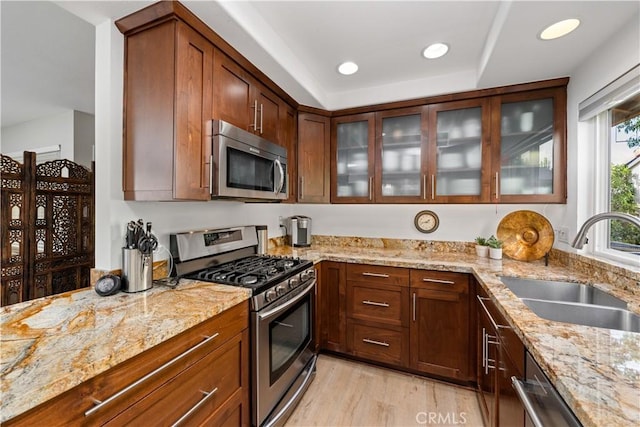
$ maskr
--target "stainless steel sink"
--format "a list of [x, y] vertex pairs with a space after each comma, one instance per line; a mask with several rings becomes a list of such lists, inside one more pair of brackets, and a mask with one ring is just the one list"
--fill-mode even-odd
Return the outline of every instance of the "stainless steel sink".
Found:
[[500, 279], [514, 294], [522, 299], [526, 298], [559, 302], [575, 303], [604, 306], [625, 309], [628, 307], [626, 302], [603, 291], [595, 287], [577, 283], [556, 281], [530, 279], [501, 276]]
[[522, 298], [520, 299], [538, 316], [549, 320], [624, 331], [635, 332], [640, 332], [640, 316], [624, 309], [588, 304], [555, 302], [536, 299]]
[[539, 317], [554, 321], [632, 332], [640, 332], [640, 317], [627, 309], [627, 303], [622, 300], [594, 287], [578, 283], [520, 278], [501, 276], [501, 281], [533, 311]]

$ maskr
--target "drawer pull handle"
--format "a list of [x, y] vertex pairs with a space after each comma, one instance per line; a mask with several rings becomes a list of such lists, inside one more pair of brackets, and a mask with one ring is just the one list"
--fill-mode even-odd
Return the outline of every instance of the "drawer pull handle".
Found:
[[363, 272], [362, 275], [365, 276], [372, 277], [385, 278], [389, 278], [389, 275], [387, 274], [373, 273], [367, 272]]
[[189, 417], [211, 398], [213, 397], [216, 392], [217, 392], [218, 388], [217, 387], [209, 392], [204, 391], [200, 390], [201, 393], [205, 396], [199, 401], [176, 421], [176, 422], [172, 424], [172, 427], [178, 426], [180, 424]]
[[485, 300], [489, 300], [489, 298], [483, 297], [482, 297], [478, 295], [477, 298], [479, 302], [491, 323], [494, 329], [497, 331], [500, 329], [511, 329], [511, 327], [509, 326], [501, 325], [497, 324], [491, 315], [486, 306], [484, 302]]
[[415, 323], [416, 319], [416, 293], [414, 292], [412, 296], [412, 319]]
[[112, 402], [124, 394], [142, 384], [165, 369], [169, 367], [203, 346], [212, 341], [219, 336], [219, 332], [213, 335], [208, 337], [203, 341], [187, 350], [164, 364], [126, 387], [122, 389], [105, 400], [101, 401], [95, 398], [91, 398], [96, 405], [84, 413], [85, 417], [87, 417], [93, 414]]
[[433, 279], [427, 278], [423, 278], [422, 281], [424, 282], [433, 283], [450, 285], [454, 285], [455, 283], [454, 281], [444, 280]]
[[366, 343], [372, 344], [380, 346], [388, 347], [391, 345], [386, 342], [383, 342], [366, 338], [365, 337], [362, 341]]
[[383, 303], [372, 301], [367, 300], [363, 300], [362, 303], [362, 304], [374, 306], [383, 307], [389, 307], [390, 305], [389, 303], [383, 302]]

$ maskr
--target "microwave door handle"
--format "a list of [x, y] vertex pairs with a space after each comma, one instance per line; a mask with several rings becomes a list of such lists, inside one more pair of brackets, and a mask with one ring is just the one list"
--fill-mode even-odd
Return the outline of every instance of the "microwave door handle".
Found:
[[278, 167], [279, 173], [280, 173], [280, 177], [279, 188], [274, 191], [276, 195], [280, 193], [284, 186], [285, 180], [284, 174], [284, 170], [281, 163], [279, 159], [275, 158], [275, 163]]

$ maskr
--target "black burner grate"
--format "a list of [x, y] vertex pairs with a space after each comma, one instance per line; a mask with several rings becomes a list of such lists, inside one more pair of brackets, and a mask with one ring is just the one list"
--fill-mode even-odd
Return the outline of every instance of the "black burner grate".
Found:
[[268, 256], [252, 256], [206, 269], [199, 272], [192, 277], [199, 280], [215, 282], [225, 284], [256, 288], [287, 276], [291, 273], [307, 267], [310, 261], [305, 261], [295, 258], [278, 257]]

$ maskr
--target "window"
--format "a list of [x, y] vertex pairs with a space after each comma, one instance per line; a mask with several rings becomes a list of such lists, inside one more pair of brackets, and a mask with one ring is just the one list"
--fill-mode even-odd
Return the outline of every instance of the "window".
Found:
[[[608, 111], [611, 125], [609, 136], [609, 211], [622, 212], [636, 216], [640, 216], [640, 105], [640, 94], [632, 97]], [[635, 255], [640, 261], [640, 228], [624, 221], [612, 220], [609, 226], [606, 245], [607, 249]]]
[[[588, 123], [593, 142], [594, 155], [593, 174], [589, 174], [589, 187], [593, 194], [583, 194], [588, 201], [584, 207], [588, 207], [587, 217], [603, 212], [621, 212], [640, 217], [640, 64], [579, 105], [579, 120]], [[640, 228], [625, 221], [608, 220], [596, 223], [593, 227], [588, 244], [584, 249], [596, 255], [635, 266], [640, 265]], [[580, 176], [587, 180], [586, 173]]]

